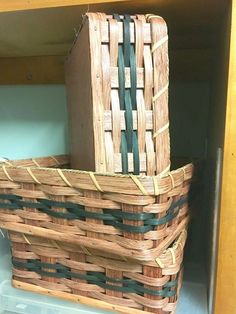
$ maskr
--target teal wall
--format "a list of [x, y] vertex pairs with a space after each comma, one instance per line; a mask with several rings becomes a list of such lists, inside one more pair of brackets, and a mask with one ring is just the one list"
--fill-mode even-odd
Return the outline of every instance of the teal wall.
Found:
[[17, 159], [31, 157], [37, 157], [50, 155], [61, 154], [68, 152], [68, 132], [65, 89], [64, 85], [41, 85], [36, 86], [0, 86], [0, 157], [5, 157], [11, 159]]
[[[11, 159], [18, 158], [36, 157], [57, 154], [68, 153], [68, 130], [65, 89], [64, 85], [39, 85], [37, 86], [0, 86], [0, 157], [6, 157]], [[170, 85], [170, 112], [171, 148], [173, 156], [186, 156], [196, 158], [203, 158], [205, 154], [207, 131], [207, 121], [208, 117], [210, 88], [208, 83], [200, 82], [187, 83], [183, 82], [179, 83], [175, 82]]]

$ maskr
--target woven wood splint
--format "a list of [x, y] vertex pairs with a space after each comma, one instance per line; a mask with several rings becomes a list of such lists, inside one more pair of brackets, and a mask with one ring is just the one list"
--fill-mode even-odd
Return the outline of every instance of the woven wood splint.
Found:
[[[188, 212], [187, 197], [193, 169], [191, 164], [162, 176], [141, 176], [114, 174], [102, 174], [68, 169], [64, 169], [68, 164], [68, 156], [51, 157], [18, 161], [6, 161], [0, 165], [0, 227], [9, 230], [12, 246], [14, 286], [24, 289], [52, 295], [59, 297], [125, 313], [138, 313], [142, 311], [157, 313], [174, 313], [181, 281], [182, 258], [188, 220]], [[91, 297], [97, 300], [92, 302]]]
[[168, 39], [166, 22], [160, 17], [151, 15], [120, 16], [116, 14], [112, 16], [99, 13], [88, 13], [82, 28], [68, 57], [66, 64], [66, 78], [68, 105], [70, 121], [71, 147], [71, 165], [73, 169], [92, 170], [100, 172], [145, 174], [152, 175], [168, 172], [170, 168], [170, 152], [168, 106], [168, 76], [169, 72], [168, 55]]

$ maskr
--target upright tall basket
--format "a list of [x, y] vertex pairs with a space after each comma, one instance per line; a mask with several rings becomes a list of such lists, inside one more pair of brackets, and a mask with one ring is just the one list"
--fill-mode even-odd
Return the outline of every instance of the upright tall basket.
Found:
[[168, 57], [168, 40], [166, 23], [161, 17], [152, 15], [121, 16], [117, 15], [112, 16], [99, 13], [88, 13], [82, 28], [68, 57], [66, 64], [66, 78], [71, 140], [71, 166], [76, 169], [91, 170], [106, 173], [128, 173], [153, 175], [168, 172], [170, 165], [170, 155], [168, 105], [168, 76], [169, 72]]

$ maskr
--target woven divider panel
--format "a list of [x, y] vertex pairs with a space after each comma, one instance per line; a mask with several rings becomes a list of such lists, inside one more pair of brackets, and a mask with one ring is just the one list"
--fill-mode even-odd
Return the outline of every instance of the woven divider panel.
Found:
[[[83, 247], [58, 241], [54, 241], [50, 240], [14, 232], [9, 233], [12, 246], [13, 278], [19, 281], [33, 284], [38, 286], [56, 291], [62, 291], [73, 294], [82, 295], [101, 300], [109, 303], [142, 310], [148, 308], [150, 312], [169, 313], [174, 312], [181, 283], [181, 276], [180, 271], [182, 267], [183, 254], [183, 250], [186, 238], [186, 231], [183, 231], [173, 245], [158, 257], [157, 261], [142, 263], [130, 260], [128, 261], [121, 257], [113, 255], [107, 252], [91, 249], [85, 252]], [[160, 275], [155, 277], [144, 274], [143, 269], [146, 264], [157, 269], [156, 273]], [[158, 294], [158, 299], [151, 300], [148, 296]], [[112, 276], [116, 273], [123, 276]]]
[[166, 24], [162, 18], [150, 15], [122, 16], [109, 16], [99, 13], [89, 13], [87, 14], [92, 31], [90, 40], [97, 43], [96, 50], [100, 52], [102, 59], [101, 66], [95, 59], [97, 72], [102, 74], [101, 86], [97, 86], [99, 95], [101, 94], [104, 110], [104, 117], [100, 117], [104, 123], [105, 141], [106, 171], [112, 173], [144, 173], [151, 175], [168, 172], [170, 165], [170, 153], [168, 107], [168, 76], [169, 72], [168, 59], [168, 40]]

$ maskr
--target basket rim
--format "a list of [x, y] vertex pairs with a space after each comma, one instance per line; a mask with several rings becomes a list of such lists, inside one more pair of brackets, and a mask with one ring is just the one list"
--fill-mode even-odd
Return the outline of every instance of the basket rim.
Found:
[[[185, 165], [173, 170], [169, 170], [162, 174], [154, 175], [149, 175], [141, 174], [137, 175], [129, 174], [124, 174], [108, 172], [104, 173], [101, 172], [84, 170], [76, 169], [65, 168], [61, 169], [63, 172], [68, 172], [86, 174], [93, 173], [96, 175], [102, 176], [113, 177], [129, 178], [132, 176], [139, 178], [151, 178], [156, 177], [161, 179], [169, 176], [170, 172], [172, 174], [177, 173], [181, 171], [190, 169], [194, 167], [194, 163], [190, 162]], [[53, 156], [45, 156], [33, 158], [13, 159], [13, 160], [5, 158], [0, 158], [0, 169], [3, 166], [10, 168], [26, 169], [29, 168], [29, 167], [22, 165], [17, 165], [21, 162], [30, 162], [35, 163], [35, 161], [50, 158], [56, 159], [56, 157], [64, 157], [66, 158], [70, 156], [68, 155], [57, 155]], [[43, 170], [52, 171], [57, 171], [57, 168], [44, 166], [38, 166], [34, 165], [30, 166], [31, 169], [39, 170], [39, 169]], [[56, 163], [55, 165], [61, 166], [64, 164], [62, 163]], [[14, 163], [17, 163], [17, 164], [14, 165]]]
[[193, 175], [194, 165], [191, 163], [177, 169], [153, 176], [141, 174], [142, 175], [108, 173], [71, 169], [61, 169], [58, 167], [70, 164], [69, 163], [69, 155], [56, 155], [58, 156], [41, 157], [26, 159], [14, 160], [0, 159], [0, 180], [6, 180], [17, 183], [18, 182], [29, 183], [64, 186], [85, 190], [85, 189], [98, 191], [104, 193], [106, 192], [111, 193], [111, 192], [129, 195], [156, 196], [166, 193], [180, 186], [185, 181], [189, 181]]

